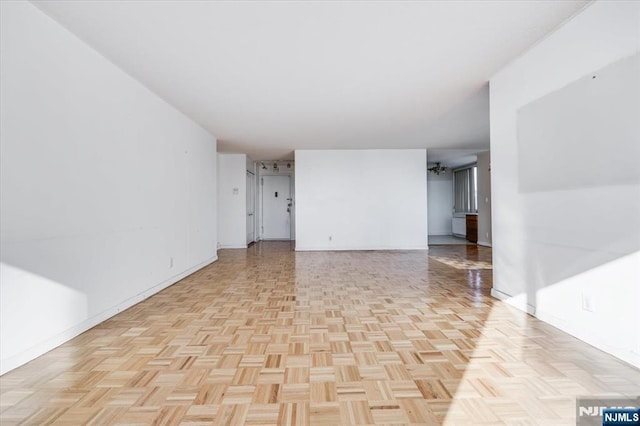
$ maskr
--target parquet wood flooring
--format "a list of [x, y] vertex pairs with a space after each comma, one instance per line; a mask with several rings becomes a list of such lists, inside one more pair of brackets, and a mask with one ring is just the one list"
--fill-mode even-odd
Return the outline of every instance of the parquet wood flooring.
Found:
[[291, 253], [288, 243], [259, 243], [246, 250], [220, 250], [218, 261], [22, 367], [0, 377], [0, 424], [133, 424], [326, 425], [419, 424], [575, 424], [575, 396], [597, 394], [640, 395], [640, 371], [489, 296], [491, 284], [491, 250], [476, 246], [438, 246], [427, 251]]

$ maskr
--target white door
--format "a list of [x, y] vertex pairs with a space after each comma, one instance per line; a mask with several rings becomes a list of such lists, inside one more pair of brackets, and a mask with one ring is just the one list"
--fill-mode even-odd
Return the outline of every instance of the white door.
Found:
[[251, 243], [255, 241], [255, 176], [252, 172], [247, 172], [246, 176], [247, 214], [247, 244]]
[[276, 239], [290, 239], [290, 229], [289, 198], [291, 198], [290, 181], [290, 177], [282, 175], [277, 176], [263, 176], [262, 181], [262, 239]]

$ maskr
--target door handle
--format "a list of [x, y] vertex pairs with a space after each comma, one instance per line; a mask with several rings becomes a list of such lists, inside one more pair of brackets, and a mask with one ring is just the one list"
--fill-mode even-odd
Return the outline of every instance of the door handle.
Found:
[[249, 213], [248, 216], [253, 216], [253, 213]]

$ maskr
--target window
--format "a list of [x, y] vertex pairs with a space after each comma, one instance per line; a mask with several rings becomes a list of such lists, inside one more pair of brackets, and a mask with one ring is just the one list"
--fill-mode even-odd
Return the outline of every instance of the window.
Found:
[[477, 213], [477, 166], [472, 166], [464, 169], [454, 171], [454, 213]]

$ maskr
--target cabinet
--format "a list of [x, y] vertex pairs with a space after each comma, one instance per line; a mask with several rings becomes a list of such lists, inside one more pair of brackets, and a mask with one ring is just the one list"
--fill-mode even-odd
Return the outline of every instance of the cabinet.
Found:
[[478, 239], [477, 234], [478, 236], [477, 227], [477, 215], [466, 215], [466, 238], [468, 241], [476, 243]]

